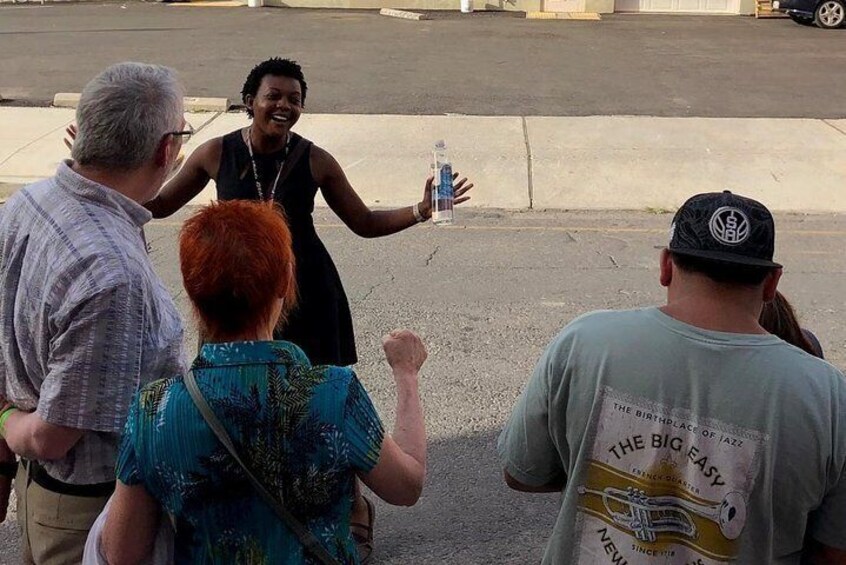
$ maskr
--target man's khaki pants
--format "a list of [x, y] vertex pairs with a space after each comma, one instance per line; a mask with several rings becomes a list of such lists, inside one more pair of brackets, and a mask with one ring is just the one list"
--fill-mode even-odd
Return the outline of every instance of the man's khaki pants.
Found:
[[29, 480], [27, 470], [20, 464], [15, 482], [18, 518], [22, 536], [23, 562], [29, 565], [77, 565], [81, 562], [88, 533], [107, 502], [108, 497], [82, 497], [59, 494], [47, 490]]

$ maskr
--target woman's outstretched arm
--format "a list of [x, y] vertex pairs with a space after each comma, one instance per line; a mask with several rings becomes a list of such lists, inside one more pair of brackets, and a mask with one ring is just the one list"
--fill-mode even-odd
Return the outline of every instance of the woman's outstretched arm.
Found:
[[[311, 154], [311, 165], [313, 176], [320, 187], [327, 204], [353, 232], [362, 237], [371, 238], [386, 236], [406, 229], [418, 223], [414, 210], [415, 205], [423, 220], [428, 220], [432, 215], [431, 197], [432, 187], [432, 177], [426, 181], [422, 200], [418, 203], [402, 208], [380, 211], [373, 211], [363, 202], [350, 183], [341, 167], [330, 153], [314, 145]], [[455, 204], [459, 204], [471, 198], [465, 194], [475, 186], [464, 178], [458, 181], [458, 173], [454, 173]]]
[[214, 138], [200, 145], [187, 159], [185, 163], [175, 176], [167, 182], [157, 196], [144, 206], [152, 212], [154, 218], [165, 218], [176, 212], [188, 203], [202, 191], [211, 179], [216, 177], [219, 167], [222, 149], [222, 138]]

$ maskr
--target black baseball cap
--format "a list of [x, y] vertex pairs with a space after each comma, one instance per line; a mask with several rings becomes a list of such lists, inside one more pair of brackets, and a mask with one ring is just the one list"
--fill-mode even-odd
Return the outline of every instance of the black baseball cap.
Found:
[[740, 265], [780, 268], [780, 264], [773, 262], [775, 235], [774, 221], [771, 213], [764, 205], [754, 200], [734, 194], [727, 190], [720, 193], [707, 193], [696, 195], [687, 200], [675, 214], [671, 227], [669, 249], [672, 253]]

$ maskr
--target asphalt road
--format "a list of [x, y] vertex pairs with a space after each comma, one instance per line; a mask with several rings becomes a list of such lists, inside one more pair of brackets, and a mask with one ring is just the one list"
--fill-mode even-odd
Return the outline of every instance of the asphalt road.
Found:
[[[498, 432], [546, 343], [571, 319], [587, 310], [636, 307], [658, 303], [664, 298], [658, 279], [656, 245], [664, 245], [670, 218], [668, 214], [463, 211], [456, 228], [418, 227], [386, 239], [359, 240], [327, 210], [317, 211], [320, 234], [335, 259], [350, 298], [361, 360], [356, 369], [389, 428], [394, 419], [394, 387], [380, 350], [380, 337], [392, 328], [407, 327], [421, 333], [431, 353], [421, 380], [430, 445], [429, 479], [421, 502], [410, 510], [377, 505], [375, 564], [511, 563], [520, 565], [538, 561], [557, 512], [557, 496], [511, 493], [503, 483], [494, 448]], [[777, 217], [777, 256], [787, 269], [781, 286], [800, 312], [804, 325], [817, 333], [831, 362], [846, 368], [846, 332], [841, 319], [846, 306], [843, 283], [846, 266], [842, 243], [846, 234], [846, 216], [790, 216]], [[176, 242], [181, 217], [153, 223], [147, 231], [156, 267], [187, 320], [190, 313], [178, 273]], [[14, 526], [0, 526], [0, 564], [17, 564]], [[193, 333], [185, 338], [189, 348], [196, 343]]]
[[757, 20], [747, 17], [709, 17], [610, 15], [597, 22], [523, 20], [513, 14], [443, 15], [433, 21], [411, 22], [383, 17], [372, 11], [210, 8], [130, 2], [106, 4], [0, 6], [0, 94], [14, 103], [46, 103], [57, 92], [79, 91], [89, 79], [108, 64], [128, 59], [167, 64], [179, 69], [192, 96], [224, 96], [238, 102], [240, 89], [251, 66], [270, 56], [289, 56], [303, 63], [310, 86], [307, 111], [325, 113], [524, 115], [638, 115], [718, 117], [799, 117], [842, 118], [846, 114], [846, 30], [829, 31], [799, 26], [788, 20]]

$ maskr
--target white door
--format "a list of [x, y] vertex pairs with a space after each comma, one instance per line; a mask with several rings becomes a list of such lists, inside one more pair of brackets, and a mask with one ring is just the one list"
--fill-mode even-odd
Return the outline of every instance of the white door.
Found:
[[551, 12], [585, 12], [585, 0], [546, 0], [543, 5], [544, 11]]
[[740, 5], [739, 0], [616, 0], [615, 10], [619, 12], [690, 13], [706, 13], [735, 14], [739, 13]]

